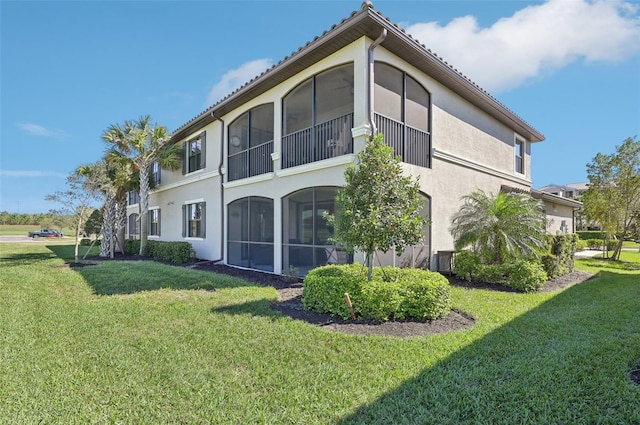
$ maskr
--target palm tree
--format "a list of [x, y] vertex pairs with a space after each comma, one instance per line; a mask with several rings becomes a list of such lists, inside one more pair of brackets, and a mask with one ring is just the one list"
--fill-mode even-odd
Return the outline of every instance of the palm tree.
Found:
[[150, 186], [149, 182], [150, 168], [154, 162], [159, 161], [168, 169], [178, 169], [181, 163], [181, 149], [172, 143], [166, 127], [151, 123], [151, 117], [147, 115], [134, 121], [125, 121], [123, 125], [111, 125], [103, 132], [102, 139], [111, 145], [114, 152], [119, 152], [122, 156], [130, 158], [131, 163], [138, 171], [140, 178], [140, 226], [141, 232], [140, 255], [146, 254], [148, 230], [147, 225], [147, 218]]
[[546, 217], [543, 209], [538, 201], [527, 195], [500, 192], [496, 195], [487, 194], [483, 191], [479, 190], [461, 198], [465, 202], [452, 217], [450, 231], [455, 241], [455, 248], [459, 250], [469, 246], [486, 261], [501, 264], [509, 257], [528, 256], [537, 256], [537, 250], [545, 246]]

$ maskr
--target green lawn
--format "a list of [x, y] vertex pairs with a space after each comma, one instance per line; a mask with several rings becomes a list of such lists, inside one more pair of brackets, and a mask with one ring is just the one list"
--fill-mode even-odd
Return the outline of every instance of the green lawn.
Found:
[[275, 289], [199, 271], [145, 262], [113, 262], [73, 269], [64, 264], [73, 257], [73, 245], [56, 243], [1, 244], [0, 249], [0, 424], [82, 424], [86, 423], [161, 424], [354, 424], [553, 424], [640, 424], [640, 387], [631, 382], [628, 373], [640, 363], [640, 254], [625, 251], [622, 265], [600, 260], [579, 260], [578, 267], [600, 272], [599, 278], [554, 293], [520, 294], [453, 287], [453, 305], [476, 318], [476, 325], [465, 330], [433, 336], [402, 338], [339, 334], [284, 317], [268, 308], [277, 295]]

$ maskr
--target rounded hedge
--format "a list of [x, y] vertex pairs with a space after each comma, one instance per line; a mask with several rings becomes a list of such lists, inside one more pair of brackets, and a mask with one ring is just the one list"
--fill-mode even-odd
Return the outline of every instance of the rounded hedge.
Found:
[[345, 293], [349, 294], [357, 318], [368, 320], [431, 320], [441, 318], [447, 315], [450, 309], [450, 288], [448, 280], [442, 274], [420, 269], [403, 269], [394, 267], [375, 268], [372, 281], [367, 280], [367, 268], [360, 264], [350, 265], [328, 265], [311, 270], [305, 278], [302, 301], [305, 309], [335, 315], [345, 319], [350, 319], [350, 312], [345, 300]]

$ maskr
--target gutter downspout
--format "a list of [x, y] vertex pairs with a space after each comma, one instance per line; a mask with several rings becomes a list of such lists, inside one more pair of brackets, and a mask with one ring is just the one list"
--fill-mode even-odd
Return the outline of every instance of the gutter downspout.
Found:
[[368, 84], [367, 93], [368, 121], [372, 131], [371, 138], [377, 133], [377, 128], [374, 121], [374, 107], [373, 103], [374, 81], [374, 60], [373, 51], [379, 44], [383, 42], [387, 35], [387, 29], [383, 29], [377, 39], [369, 46], [368, 51], [367, 86]]
[[220, 240], [220, 258], [210, 262], [216, 263], [224, 260], [224, 239], [225, 217], [225, 213], [224, 209], [225, 205], [224, 196], [224, 187], [223, 183], [224, 179], [223, 171], [224, 157], [224, 130], [225, 124], [223, 119], [216, 117], [213, 111], [210, 114], [214, 121], [218, 121], [221, 123], [220, 140], [220, 161], [218, 167], [218, 171], [220, 178], [220, 211], [221, 217]]

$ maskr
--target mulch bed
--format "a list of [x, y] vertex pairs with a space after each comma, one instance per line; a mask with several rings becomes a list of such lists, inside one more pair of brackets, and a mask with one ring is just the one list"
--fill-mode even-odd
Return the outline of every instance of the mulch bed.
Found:
[[[225, 274], [237, 277], [266, 286], [272, 286], [278, 291], [279, 299], [271, 304], [273, 308], [286, 316], [334, 331], [353, 334], [382, 335], [404, 337], [427, 335], [454, 331], [468, 328], [474, 324], [474, 319], [463, 313], [453, 310], [445, 318], [429, 321], [397, 321], [379, 322], [344, 320], [325, 314], [304, 310], [302, 303], [303, 284], [301, 279], [251, 270], [246, 270], [206, 261], [200, 261], [186, 266], [191, 268]], [[590, 279], [593, 275], [585, 272], [575, 271], [562, 277], [548, 281], [542, 291], [554, 291]], [[449, 276], [450, 284], [463, 287], [513, 292], [513, 290], [500, 285], [478, 282], [467, 282]], [[116, 255], [115, 260], [153, 260], [137, 255]], [[94, 256], [86, 258], [90, 261], [104, 260], [104, 258]]]

